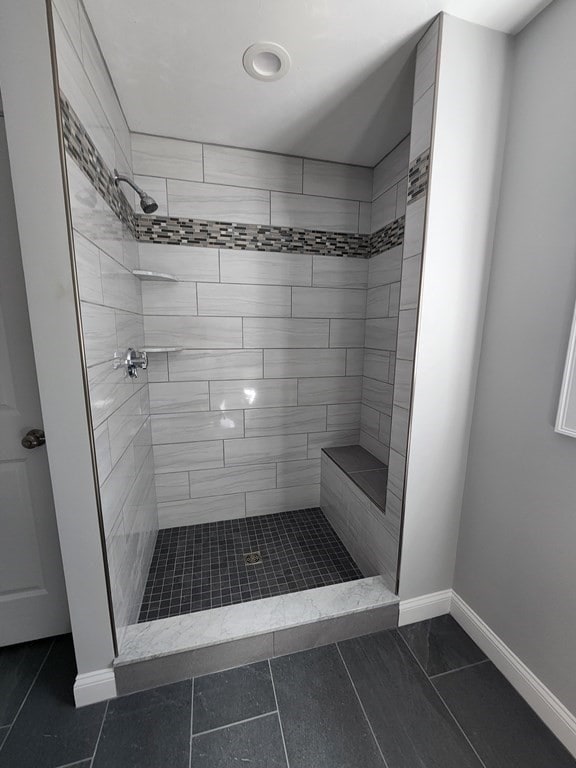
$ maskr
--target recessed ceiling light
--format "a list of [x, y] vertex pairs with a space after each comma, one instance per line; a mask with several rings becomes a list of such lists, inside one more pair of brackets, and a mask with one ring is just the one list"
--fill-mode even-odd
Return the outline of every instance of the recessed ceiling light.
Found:
[[243, 65], [247, 73], [256, 79], [267, 81], [277, 80], [284, 76], [289, 70], [291, 61], [288, 52], [281, 46], [275, 43], [263, 42], [252, 44], [244, 53], [243, 58]]

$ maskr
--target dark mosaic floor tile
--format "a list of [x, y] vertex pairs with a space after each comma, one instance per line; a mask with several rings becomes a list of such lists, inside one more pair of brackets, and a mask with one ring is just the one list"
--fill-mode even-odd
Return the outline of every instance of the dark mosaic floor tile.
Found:
[[436, 678], [433, 682], [471, 741], [487, 768], [576, 768], [576, 762], [490, 661], [482, 664]]
[[195, 678], [193, 704], [193, 730], [195, 734], [248, 719], [274, 711], [276, 707], [274, 694], [268, 662], [260, 662], [223, 672]]
[[379, 470], [373, 470], [351, 473], [350, 477], [366, 494], [373, 502], [383, 510], [385, 509], [386, 503], [387, 484], [388, 472], [386, 468]]
[[413, 768], [420, 765], [429, 768], [482, 768], [481, 764], [432, 685], [396, 631], [387, 631], [339, 643], [339, 647], [389, 768]]
[[34, 679], [46, 657], [53, 639], [47, 639], [0, 648], [0, 726], [11, 725]]
[[91, 768], [91, 766], [92, 760], [90, 759], [88, 760], [87, 760], [71, 764], [66, 764], [62, 766], [59, 766], [59, 768]]
[[187, 681], [164, 686], [113, 700], [109, 704], [93, 764], [93, 768], [179, 768], [189, 768], [189, 757], [192, 681]]
[[328, 456], [346, 472], [357, 472], [367, 470], [386, 469], [386, 465], [370, 453], [365, 449], [359, 445], [335, 447], [323, 449]]
[[0, 753], [0, 768], [50, 768], [84, 760], [93, 754], [105, 709], [105, 703], [75, 709], [73, 699], [73, 688], [76, 672], [71, 636], [56, 639], [43, 667], [30, 692]]
[[0, 728], [0, 749], [1, 749], [10, 729], [9, 725], [4, 727]]
[[272, 670], [290, 766], [297, 768], [384, 768], [384, 763], [361, 708], [336, 646], [332, 645], [271, 660]]
[[403, 627], [398, 630], [426, 672], [430, 676], [454, 670], [486, 659], [485, 655], [466, 633], [450, 615], [447, 615]]
[[[141, 622], [294, 592], [362, 578], [362, 574], [319, 508], [313, 508], [255, 517], [160, 530], [158, 535], [139, 616]], [[259, 553], [260, 561], [254, 564], [246, 562], [245, 557], [248, 553]]]
[[192, 768], [230, 768], [234, 766], [248, 766], [252, 768], [287, 768], [281, 733], [277, 713], [266, 716], [193, 737], [192, 744]]

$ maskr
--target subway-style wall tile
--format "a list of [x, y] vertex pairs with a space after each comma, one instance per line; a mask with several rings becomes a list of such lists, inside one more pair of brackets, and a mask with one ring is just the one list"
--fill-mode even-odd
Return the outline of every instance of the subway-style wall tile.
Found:
[[330, 347], [346, 347], [348, 348], [364, 346], [365, 327], [365, 321], [362, 319], [330, 319]]
[[217, 349], [242, 348], [242, 317], [182, 317], [160, 316], [145, 316], [144, 323], [146, 346], [151, 347], [171, 347], [178, 346], [186, 348]]
[[76, 231], [74, 231], [74, 247], [80, 297], [82, 300], [94, 303], [103, 304], [103, 297], [100, 264], [100, 251], [93, 243]]
[[436, 19], [418, 44], [417, 52], [413, 99], [415, 103], [435, 82], [436, 76], [436, 62], [438, 46], [439, 24], [439, 20]]
[[162, 503], [158, 505], [158, 516], [160, 528], [166, 528], [184, 526], [217, 521], [240, 518], [245, 516], [245, 493], [232, 494], [184, 501]]
[[101, 426], [97, 427], [94, 431], [94, 436], [97, 466], [99, 483], [101, 484], [109, 474], [112, 468], [112, 464], [108, 432], [108, 425], [105, 421]]
[[291, 317], [291, 288], [286, 286], [244, 285], [218, 283], [197, 283], [198, 301], [198, 314], [208, 316], [275, 317]]
[[87, 366], [91, 366], [112, 359], [117, 346], [115, 314], [113, 309], [107, 307], [81, 302], [81, 310], [85, 349]]
[[359, 429], [352, 430], [338, 430], [315, 433], [308, 434], [308, 459], [321, 458], [321, 452], [323, 448], [351, 445], [358, 444], [359, 438]]
[[414, 360], [416, 332], [417, 316], [417, 309], [412, 310], [402, 310], [399, 317], [398, 334], [397, 358], [401, 360]]
[[390, 292], [388, 312], [388, 317], [398, 317], [399, 312], [400, 294], [400, 289], [401, 285], [399, 282], [390, 284]]
[[242, 438], [244, 433], [243, 411], [238, 410], [219, 411], [155, 415], [151, 417], [153, 441], [154, 445], [207, 441], [231, 438]]
[[218, 282], [220, 278], [218, 253], [217, 249], [191, 247], [186, 245], [169, 245], [160, 243], [154, 244], [140, 242], [138, 246], [141, 269], [161, 272], [173, 275], [180, 281], [201, 282]]
[[420, 287], [421, 263], [421, 255], [416, 255], [403, 260], [401, 288], [399, 310], [417, 309], [418, 304], [419, 293]]
[[208, 381], [177, 382], [149, 383], [150, 403], [150, 410], [152, 414], [173, 413], [203, 411], [209, 411]]
[[144, 175], [193, 181], [203, 181], [202, 158], [202, 144], [193, 142], [167, 138], [138, 133], [132, 133], [131, 138], [134, 173]]
[[383, 381], [389, 381], [390, 353], [386, 351], [367, 348], [364, 353], [364, 365], [363, 370], [364, 376]]
[[361, 402], [362, 376], [351, 377], [302, 378], [298, 382], [298, 405], [322, 405], [355, 402]]
[[225, 466], [261, 463], [265, 464], [277, 462], [298, 460], [307, 458], [307, 434], [295, 435], [258, 437], [230, 440], [224, 441]]
[[407, 136], [402, 142], [380, 161], [374, 170], [373, 199], [375, 199], [392, 186], [398, 183], [407, 174], [409, 162], [410, 136]]
[[304, 159], [303, 193], [307, 195], [317, 195], [327, 197], [370, 202], [372, 197], [372, 182], [373, 172], [370, 168], [323, 161]]
[[379, 286], [401, 281], [402, 256], [403, 250], [401, 246], [398, 246], [373, 257], [369, 261], [369, 267], [368, 288], [370, 289]]
[[392, 410], [393, 388], [391, 384], [373, 379], [363, 376], [362, 398], [362, 402], [366, 405], [384, 413], [391, 414]]
[[395, 185], [375, 199], [372, 204], [371, 221], [371, 230], [373, 233], [378, 231], [396, 219], [396, 213], [397, 191]]
[[141, 286], [143, 311], [145, 315], [160, 315], [167, 316], [171, 315], [182, 316], [198, 315], [196, 283], [190, 282], [175, 283], [167, 282], [144, 281]]
[[360, 425], [361, 431], [369, 435], [374, 438], [378, 439], [379, 434], [380, 412], [377, 410], [363, 403], [361, 409]]
[[346, 349], [346, 376], [362, 376], [364, 369], [364, 359], [365, 351], [363, 346], [359, 348]]
[[341, 430], [353, 430], [357, 429], [360, 422], [360, 417], [361, 403], [345, 403], [341, 404], [327, 405], [327, 422], [326, 431]]
[[185, 500], [190, 498], [190, 493], [189, 476], [187, 472], [176, 472], [178, 473], [155, 474], [155, 483], [157, 502], [163, 502]]
[[411, 361], [397, 360], [395, 368], [394, 395], [394, 405], [407, 409], [410, 409], [412, 380], [413, 365]]
[[320, 476], [321, 464], [320, 459], [307, 459], [298, 461], [279, 462], [276, 466], [277, 468], [277, 487], [281, 488], [293, 486], [300, 486], [318, 484], [320, 483]]
[[[310, 286], [312, 282], [312, 255], [295, 253], [278, 253], [263, 251], [241, 251], [221, 249], [220, 254], [220, 266], [221, 282], [256, 285]], [[364, 262], [367, 269], [367, 260], [360, 260], [352, 259], [348, 260], [325, 257], [332, 262], [339, 261]]]
[[319, 506], [320, 500], [320, 484], [305, 486], [292, 486], [263, 491], [247, 492], [246, 497], [246, 515], [250, 516], [277, 513], [297, 509], [302, 509]]
[[271, 192], [271, 216], [270, 223], [275, 226], [285, 226], [300, 229], [315, 229], [319, 230], [354, 233], [358, 233], [359, 203], [354, 201], [285, 193]]
[[228, 380], [210, 382], [210, 406], [212, 410], [224, 410], [232, 408], [244, 409], [286, 406], [297, 406], [298, 379], [280, 379]]
[[[263, 354], [261, 350], [246, 350], [233, 349], [229, 350], [185, 350], [174, 353], [168, 353], [167, 375], [171, 381], [218, 380], [255, 379], [263, 377]], [[154, 355], [152, 359], [156, 359], [157, 355]]]
[[388, 315], [390, 296], [390, 287], [392, 284], [378, 286], [367, 291], [366, 318], [376, 318], [387, 317]]
[[169, 178], [167, 182], [169, 216], [203, 219], [213, 221], [223, 221], [258, 224], [270, 224], [270, 193], [264, 190], [243, 188], [178, 180]]
[[361, 290], [328, 288], [305, 288], [297, 287], [292, 289], [292, 313], [294, 317], [319, 318], [364, 318], [366, 298], [365, 291]]
[[369, 259], [337, 258], [330, 256], [312, 255], [313, 271], [313, 287], [364, 289], [367, 287]]
[[296, 407], [266, 408], [248, 410], [245, 414], [245, 437], [259, 437], [271, 435], [277, 435], [300, 434], [326, 430], [326, 406], [298, 406]]
[[217, 184], [298, 193], [302, 191], [302, 160], [296, 157], [216, 145], [204, 144], [204, 181]]
[[132, 273], [114, 259], [102, 252], [100, 257], [101, 279], [104, 304], [110, 307], [135, 313], [142, 313], [142, 305], [139, 281]]
[[406, 456], [409, 422], [409, 410], [395, 406], [393, 410], [391, 427], [390, 444], [391, 448], [403, 456]]
[[381, 318], [377, 319], [371, 318], [366, 321], [366, 348], [395, 351], [397, 338], [397, 318]]
[[427, 198], [424, 196], [407, 205], [404, 246], [403, 255], [404, 260], [410, 257], [421, 253], [423, 248], [424, 227], [425, 223], [426, 203]]
[[412, 126], [410, 148], [410, 161], [415, 159], [431, 146], [431, 141], [435, 89], [432, 85], [414, 104], [412, 119]]
[[381, 461], [387, 465], [389, 460], [389, 447], [383, 444], [377, 439], [363, 431], [360, 434], [359, 444]]
[[276, 487], [276, 464], [256, 464], [252, 466], [234, 466], [215, 469], [206, 469], [189, 472], [189, 490], [191, 498], [203, 498], [215, 495], [215, 490], [218, 495], [232, 494], [242, 492], [270, 489]]
[[346, 349], [325, 349], [270, 349], [264, 350], [264, 374], [265, 378], [339, 376], [345, 375], [346, 361]]
[[223, 444], [222, 440], [213, 440], [182, 444], [171, 443], [164, 445], [154, 444], [153, 449], [155, 470], [156, 474], [194, 470], [201, 470], [222, 467], [224, 463]]
[[251, 348], [316, 348], [327, 347], [329, 343], [329, 319], [303, 319], [293, 318], [289, 319], [273, 318], [245, 318], [243, 325], [243, 331], [244, 347]]

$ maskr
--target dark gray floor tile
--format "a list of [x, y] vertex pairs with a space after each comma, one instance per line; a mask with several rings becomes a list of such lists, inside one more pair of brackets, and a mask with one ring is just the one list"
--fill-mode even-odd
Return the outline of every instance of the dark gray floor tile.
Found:
[[227, 725], [274, 711], [276, 706], [268, 662], [260, 662], [227, 671], [196, 678], [194, 685], [193, 714], [193, 732], [198, 733]]
[[52, 768], [86, 759], [93, 754], [105, 709], [105, 703], [75, 709], [73, 699], [73, 687], [76, 671], [71, 637], [67, 636], [56, 640], [40, 673], [30, 692], [0, 753], [0, 768]]
[[92, 768], [188, 768], [189, 758], [192, 681], [188, 681], [172, 684], [113, 700], [109, 704]]
[[272, 670], [290, 766], [295, 768], [384, 768], [383, 761], [337, 649], [334, 645], [324, 647], [271, 660]]
[[326, 454], [339, 466], [346, 472], [354, 472], [366, 470], [382, 469], [387, 468], [385, 464], [379, 460], [365, 449], [359, 445], [335, 447], [323, 449]]
[[0, 726], [11, 725], [29, 689], [49, 650], [53, 639], [49, 639], [10, 646], [0, 649]]
[[387, 483], [388, 473], [387, 469], [382, 469], [378, 470], [370, 470], [359, 472], [351, 473], [350, 477], [366, 494], [377, 506], [384, 510], [386, 503]]
[[192, 739], [192, 768], [228, 768], [245, 765], [251, 768], [287, 768], [281, 732], [277, 714], [273, 714], [196, 736]]
[[398, 634], [393, 630], [342, 642], [339, 646], [389, 768], [413, 768], [418, 765], [427, 768], [481, 768], [481, 764], [429, 681]]
[[576, 768], [576, 762], [520, 696], [494, 666], [491, 662], [483, 664], [436, 678], [433, 682], [470, 739], [487, 768]]
[[486, 659], [485, 655], [450, 615], [446, 615], [433, 619], [402, 627], [399, 631], [426, 672], [430, 676], [454, 670]]
[[87, 760], [71, 764], [67, 764], [62, 766], [59, 766], [59, 768], [90, 768], [91, 766], [91, 759]]
[[5, 726], [5, 727], [0, 728], [0, 749], [1, 749], [6, 737], [7, 737], [10, 727], [9, 726]]

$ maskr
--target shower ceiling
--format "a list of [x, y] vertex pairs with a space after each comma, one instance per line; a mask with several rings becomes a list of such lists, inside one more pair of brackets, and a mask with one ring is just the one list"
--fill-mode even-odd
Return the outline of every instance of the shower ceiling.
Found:
[[[508, 32], [516, 32], [551, 0], [326, 0], [88, 0], [84, 0], [132, 131], [293, 154], [371, 166], [408, 133], [410, 123], [412, 50], [416, 41], [432, 17], [442, 10], [473, 22]], [[277, 42], [286, 48], [293, 62], [288, 76], [276, 82], [261, 82], [246, 76], [241, 57], [248, 46], [261, 40]]]

